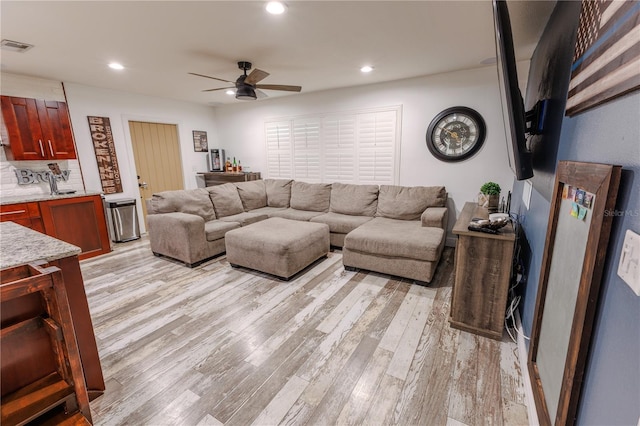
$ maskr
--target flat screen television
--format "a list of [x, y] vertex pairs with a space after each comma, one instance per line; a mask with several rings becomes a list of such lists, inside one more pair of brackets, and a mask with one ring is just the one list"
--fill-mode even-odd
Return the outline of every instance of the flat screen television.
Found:
[[510, 166], [519, 181], [533, 177], [532, 153], [528, 150], [526, 137], [527, 129], [527, 122], [523, 99], [519, 89], [512, 33], [508, 9], [505, 0], [493, 0], [493, 5], [497, 62], [498, 75], [500, 82], [501, 99], [505, 126], [505, 133]]

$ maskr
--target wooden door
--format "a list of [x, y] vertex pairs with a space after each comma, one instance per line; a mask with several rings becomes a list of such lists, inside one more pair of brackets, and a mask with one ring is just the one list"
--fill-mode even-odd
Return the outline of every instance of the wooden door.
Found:
[[8, 139], [8, 141], [2, 141], [11, 148], [5, 150], [8, 161], [17, 160], [42, 160], [47, 158], [42, 136], [36, 103], [35, 99], [1, 96], [2, 113]]
[[184, 181], [177, 129], [177, 125], [167, 124], [130, 121], [129, 125], [139, 186], [144, 219], [146, 225], [146, 200], [151, 198], [153, 193], [170, 190], [184, 189]]

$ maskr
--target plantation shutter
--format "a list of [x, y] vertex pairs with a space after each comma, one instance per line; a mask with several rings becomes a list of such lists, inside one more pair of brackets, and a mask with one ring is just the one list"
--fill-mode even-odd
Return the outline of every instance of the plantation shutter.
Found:
[[327, 117], [323, 120], [324, 166], [324, 180], [327, 182], [337, 182], [350, 183], [358, 181], [355, 170], [357, 152], [356, 137], [356, 115], [346, 115], [342, 116], [333, 116]]
[[397, 124], [396, 111], [379, 112], [362, 114], [358, 115], [357, 129], [358, 149], [358, 184], [387, 184], [391, 185], [395, 183], [395, 159]]
[[310, 118], [308, 119], [295, 119], [293, 122], [293, 154], [294, 178], [312, 182], [321, 182], [321, 146], [320, 129], [321, 127], [319, 118]]
[[292, 146], [291, 139], [291, 121], [281, 121], [279, 122], [269, 122], [265, 124], [267, 152], [267, 175], [271, 178], [292, 178], [292, 161], [291, 150]]
[[398, 157], [400, 139], [399, 128], [401, 110], [399, 106], [349, 113], [336, 113], [299, 117], [265, 123], [267, 152], [267, 177], [272, 178], [293, 178], [311, 182], [335, 182], [365, 184], [395, 184], [399, 174]]

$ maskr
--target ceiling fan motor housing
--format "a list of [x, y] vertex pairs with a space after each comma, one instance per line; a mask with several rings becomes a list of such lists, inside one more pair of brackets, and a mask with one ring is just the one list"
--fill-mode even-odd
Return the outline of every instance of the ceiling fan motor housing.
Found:
[[239, 69], [240, 69], [244, 71], [246, 76], [246, 71], [252, 68], [252, 64], [251, 62], [243, 61], [239, 61], [238, 64]]

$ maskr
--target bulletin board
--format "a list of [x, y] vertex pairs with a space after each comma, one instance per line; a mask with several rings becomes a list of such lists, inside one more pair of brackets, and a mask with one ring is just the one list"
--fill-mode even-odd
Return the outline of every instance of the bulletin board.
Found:
[[621, 167], [611, 165], [562, 161], [558, 163], [536, 304], [528, 364], [540, 424], [572, 424], [577, 410], [595, 314], [613, 214], [620, 179]]

